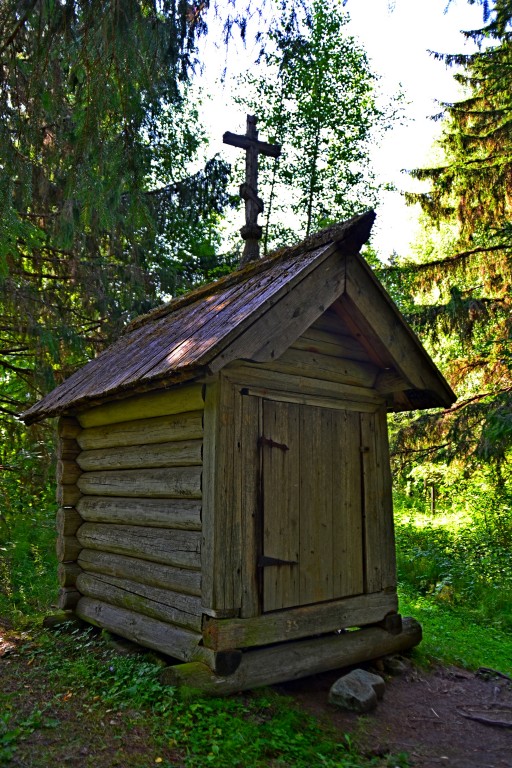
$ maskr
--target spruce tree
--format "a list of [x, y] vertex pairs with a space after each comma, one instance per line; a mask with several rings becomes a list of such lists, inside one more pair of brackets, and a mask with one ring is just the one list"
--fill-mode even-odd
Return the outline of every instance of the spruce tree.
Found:
[[452, 476], [467, 478], [480, 471], [493, 479], [495, 489], [503, 491], [507, 486], [505, 467], [512, 455], [512, 316], [511, 312], [512, 258], [512, 52], [509, 28], [512, 15], [512, 2], [496, 2], [492, 7], [486, 3], [485, 27], [466, 33], [477, 41], [494, 38], [492, 45], [485, 45], [472, 55], [443, 57], [448, 64], [457, 64], [461, 69], [455, 76], [466, 89], [466, 96], [457, 102], [444, 105], [445, 122], [441, 144], [445, 160], [439, 166], [415, 170], [412, 175], [431, 184], [428, 192], [409, 196], [409, 202], [420, 202], [430, 225], [442, 229], [450, 226], [456, 231], [450, 242], [426, 259], [404, 260], [387, 271], [392, 286], [405, 280], [416, 304], [407, 308], [410, 319], [423, 338], [428, 338], [433, 352], [460, 399], [449, 412], [423, 415], [413, 420], [399, 420], [395, 454], [409, 466], [419, 459], [433, 459], [451, 468]]
[[0, 6], [0, 359], [0, 411], [10, 416], [24, 409], [28, 400], [46, 391], [112, 338], [127, 320], [158, 302], [161, 296], [178, 291], [199, 277], [190, 275], [190, 262], [207, 273], [215, 268], [215, 218], [226, 203], [227, 166], [216, 158], [190, 179], [187, 166], [202, 141], [194, 107], [187, 102], [187, 84], [194, 61], [194, 37], [204, 26], [205, 2], [195, 10], [185, 0], [65, 0], [4, 0]]

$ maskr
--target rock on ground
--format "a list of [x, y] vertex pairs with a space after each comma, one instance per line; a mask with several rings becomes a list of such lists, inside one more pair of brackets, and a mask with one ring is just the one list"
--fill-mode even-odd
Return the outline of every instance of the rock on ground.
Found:
[[382, 698], [385, 688], [384, 680], [379, 676], [362, 669], [356, 669], [351, 672], [338, 679], [332, 686], [329, 693], [329, 702], [337, 707], [361, 713], [373, 710], [377, 705], [378, 699]]

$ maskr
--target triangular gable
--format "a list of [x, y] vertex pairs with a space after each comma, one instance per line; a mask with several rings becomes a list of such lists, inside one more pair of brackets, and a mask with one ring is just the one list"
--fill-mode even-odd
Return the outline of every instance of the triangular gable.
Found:
[[[126, 393], [172, 385], [218, 371], [234, 360], [243, 359], [261, 362], [275, 359], [331, 305], [354, 320], [353, 332], [374, 339], [373, 346], [381, 345], [386, 353], [382, 373], [393, 370], [400, 379], [400, 389], [421, 390], [427, 394], [424, 407], [449, 404], [456, 398], [384, 290], [357, 251], [368, 238], [375, 215], [370, 211], [259, 262], [175, 301], [136, 321], [118, 341], [68, 379], [24, 414], [23, 419], [30, 422]], [[414, 407], [403, 400], [401, 407]]]

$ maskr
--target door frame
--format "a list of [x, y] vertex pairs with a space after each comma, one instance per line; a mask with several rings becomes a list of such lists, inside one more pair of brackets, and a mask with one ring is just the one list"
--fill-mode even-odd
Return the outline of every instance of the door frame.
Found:
[[[241, 534], [239, 545], [240, 600], [236, 612], [242, 619], [262, 616], [261, 582], [257, 559], [262, 553], [261, 522], [261, 452], [258, 447], [258, 439], [261, 434], [261, 410], [259, 406], [259, 398], [286, 402], [373, 414], [385, 409], [385, 399], [373, 390], [368, 389], [368, 395], [362, 400], [359, 387], [357, 393], [351, 396], [352, 387], [329, 382], [265, 370], [261, 364], [237, 363], [226, 367], [221, 374], [221, 389], [225, 392], [224, 399], [233, 403], [234, 426], [226, 437], [235, 443], [233, 473], [232, 526], [240, 526]], [[225, 547], [225, 529], [217, 531], [217, 538]], [[219, 547], [217, 558], [213, 564], [218, 569], [222, 555]], [[236, 559], [231, 556], [228, 561], [234, 564]], [[287, 611], [301, 611], [301, 607]]]
[[[296, 608], [344, 599], [364, 594], [366, 590], [365, 563], [364, 498], [362, 492], [364, 458], [361, 449], [361, 413], [332, 407], [291, 403], [259, 397], [263, 420], [263, 440], [259, 439], [261, 455], [261, 547], [263, 556], [260, 562], [263, 613]], [[376, 414], [367, 415], [372, 423]]]

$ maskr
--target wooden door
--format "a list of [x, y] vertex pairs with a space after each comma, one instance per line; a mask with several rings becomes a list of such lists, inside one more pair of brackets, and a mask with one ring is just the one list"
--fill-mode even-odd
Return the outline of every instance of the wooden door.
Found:
[[327, 601], [362, 593], [364, 589], [363, 519], [360, 416], [358, 412], [266, 400], [262, 400], [262, 434], [260, 438], [262, 477], [262, 553], [259, 564], [262, 572], [262, 600], [264, 612]]

